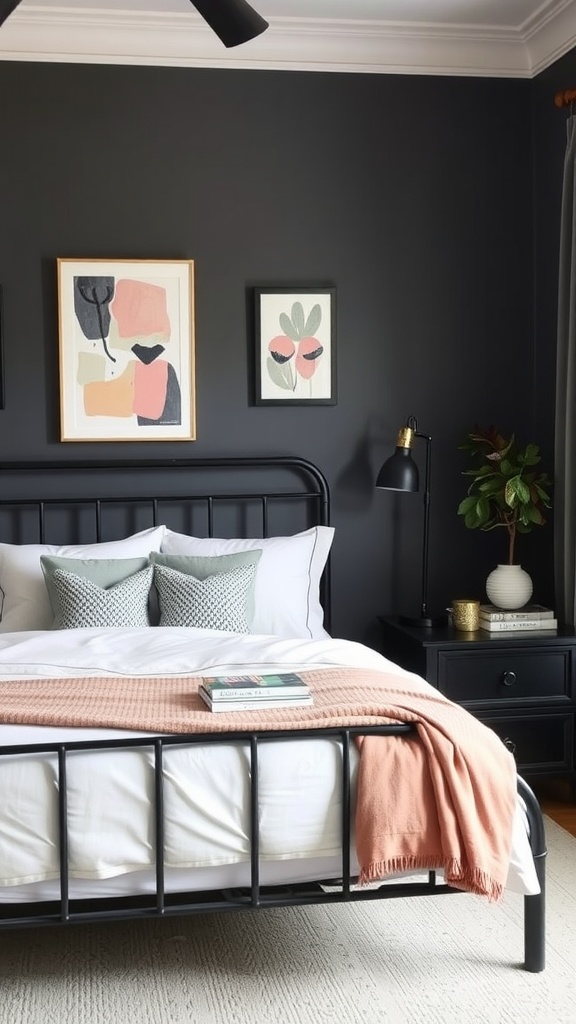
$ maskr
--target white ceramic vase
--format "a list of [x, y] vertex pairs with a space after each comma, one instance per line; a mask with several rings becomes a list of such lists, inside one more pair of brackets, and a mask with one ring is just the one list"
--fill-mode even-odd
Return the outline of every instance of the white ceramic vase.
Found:
[[486, 582], [486, 592], [490, 602], [499, 608], [512, 610], [523, 607], [531, 598], [533, 591], [533, 585], [530, 575], [519, 565], [500, 564], [488, 576]]

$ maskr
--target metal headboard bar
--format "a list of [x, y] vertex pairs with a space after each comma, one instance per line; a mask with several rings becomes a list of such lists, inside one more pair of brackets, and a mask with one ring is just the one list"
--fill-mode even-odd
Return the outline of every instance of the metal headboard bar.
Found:
[[324, 505], [328, 510], [329, 502], [329, 491], [326, 479], [320, 469], [308, 460], [297, 456], [239, 456], [235, 457], [209, 457], [197, 459], [177, 458], [158, 459], [82, 460], [49, 460], [45, 461], [27, 460], [8, 460], [0, 461], [0, 472], [15, 472], [88, 471], [123, 469], [175, 469], [262, 468], [282, 468], [299, 470], [315, 483], [315, 490], [322, 495]]
[[[271, 502], [307, 501], [314, 513], [314, 525], [330, 525], [330, 498], [328, 484], [322, 472], [311, 461], [295, 456], [265, 456], [251, 457], [240, 456], [193, 459], [183, 458], [161, 459], [80, 460], [44, 461], [0, 461], [0, 507], [33, 507], [37, 509], [39, 541], [44, 544], [47, 533], [47, 511], [56, 506], [94, 508], [96, 542], [101, 541], [103, 512], [107, 506], [150, 506], [153, 524], [159, 524], [162, 502], [205, 503], [209, 536], [213, 536], [215, 507], [220, 503], [236, 502], [239, 508], [251, 502], [259, 503], [263, 538], [269, 536], [270, 521], [269, 516]], [[160, 476], [167, 471], [182, 471], [184, 483], [177, 493], [153, 494], [100, 496], [63, 495], [56, 497], [29, 498], [3, 497], [2, 492], [2, 477], [47, 474], [105, 473], [111, 475], [154, 470]], [[219, 490], [215, 493], [197, 492], [190, 485], [194, 472], [213, 470], [233, 471], [238, 469], [279, 470], [286, 473], [286, 482], [290, 471], [299, 475], [303, 485], [301, 490], [275, 489], [257, 491], [253, 489]], [[328, 564], [323, 575], [320, 588], [320, 598], [324, 611], [325, 627], [331, 630], [330, 568]]]

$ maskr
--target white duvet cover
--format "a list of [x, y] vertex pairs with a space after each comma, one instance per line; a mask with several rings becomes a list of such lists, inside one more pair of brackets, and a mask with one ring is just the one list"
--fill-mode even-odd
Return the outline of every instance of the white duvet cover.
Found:
[[[0, 635], [0, 679], [94, 675], [191, 676], [299, 669], [332, 665], [380, 669], [409, 677], [411, 688], [429, 689], [429, 685], [361, 644], [343, 640], [280, 640], [266, 636], [159, 627], [137, 629], [88, 629], [11, 633]], [[153, 793], [152, 749], [148, 748], [74, 752], [68, 755], [68, 801], [71, 896], [107, 896], [154, 890], [154, 827], [150, 810]], [[249, 806], [249, 759], [247, 745], [236, 743], [218, 745], [198, 743], [165, 750], [166, 888], [171, 890], [219, 888], [250, 884]], [[337, 740], [301, 739], [261, 744], [259, 803], [262, 884], [335, 877], [340, 875], [341, 751]], [[0, 758], [0, 903], [58, 897], [57, 769], [55, 754], [9, 754]], [[110, 729], [70, 729], [0, 724], [0, 744], [4, 752], [14, 745], [139, 735]], [[527, 895], [539, 892], [522, 809], [518, 807], [507, 888]], [[352, 749], [352, 784], [354, 789], [356, 760]], [[357, 866], [352, 850], [352, 870]]]

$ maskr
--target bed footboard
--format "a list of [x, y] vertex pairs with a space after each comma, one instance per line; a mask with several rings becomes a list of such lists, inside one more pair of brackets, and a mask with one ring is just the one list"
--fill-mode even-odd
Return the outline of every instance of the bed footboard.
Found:
[[[169, 916], [216, 911], [411, 897], [462, 892], [439, 881], [435, 871], [428, 872], [427, 880], [388, 882], [374, 888], [357, 887], [351, 871], [350, 848], [351, 840], [352, 798], [350, 776], [351, 747], [356, 736], [369, 734], [398, 735], [413, 731], [413, 725], [398, 724], [371, 727], [297, 731], [164, 736], [62, 743], [4, 748], [2, 755], [49, 753], [57, 758], [60, 880], [59, 900], [42, 903], [0, 903], [0, 929], [141, 917]], [[106, 751], [115, 747], [153, 748], [154, 786], [153, 810], [155, 825], [156, 864], [154, 893], [150, 896], [71, 899], [68, 856], [67, 766], [69, 754], [79, 750]], [[247, 888], [175, 893], [166, 891], [164, 864], [164, 755], [169, 748], [181, 744], [245, 742], [249, 751], [250, 781], [250, 833], [251, 847], [250, 884]], [[275, 886], [261, 884], [261, 864], [258, 814], [259, 794], [259, 753], [264, 743], [317, 738], [337, 739], [342, 751], [342, 775], [341, 876]], [[538, 895], [524, 897], [524, 969], [535, 973], [543, 970], [545, 962], [545, 867], [546, 847], [542, 814], [537, 799], [524, 780], [518, 778], [518, 791], [525, 803], [530, 835], [530, 845], [541, 889]]]

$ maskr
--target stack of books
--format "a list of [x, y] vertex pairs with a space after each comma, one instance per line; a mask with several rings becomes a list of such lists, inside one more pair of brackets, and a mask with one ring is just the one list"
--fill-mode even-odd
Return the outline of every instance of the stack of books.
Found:
[[558, 623], [553, 610], [538, 604], [528, 604], [518, 610], [510, 611], [500, 609], [491, 604], [480, 604], [480, 628], [490, 632], [511, 632], [545, 630], [557, 630]]
[[307, 683], [296, 672], [275, 674], [205, 677], [198, 689], [199, 695], [213, 712], [230, 712], [240, 710], [261, 710], [265, 708], [280, 708], [306, 706], [312, 705], [313, 699], [311, 691]]

